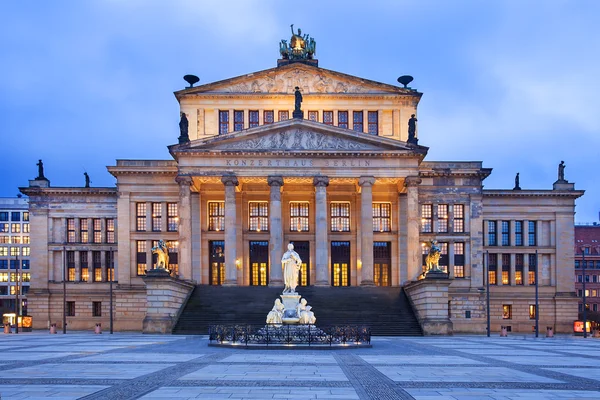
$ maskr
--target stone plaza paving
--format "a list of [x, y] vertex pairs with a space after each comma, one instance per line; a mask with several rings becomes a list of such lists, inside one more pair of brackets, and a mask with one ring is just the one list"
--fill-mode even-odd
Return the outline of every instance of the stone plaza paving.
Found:
[[0, 334], [0, 399], [193, 399], [421, 399], [600, 399], [600, 339], [564, 337], [535, 339], [531, 336], [515, 335], [507, 338], [474, 336], [390, 338], [372, 338], [373, 349], [311, 350], [252, 350], [209, 347], [206, 337], [165, 335], [69, 333], [65, 335], [50, 335], [46, 333]]

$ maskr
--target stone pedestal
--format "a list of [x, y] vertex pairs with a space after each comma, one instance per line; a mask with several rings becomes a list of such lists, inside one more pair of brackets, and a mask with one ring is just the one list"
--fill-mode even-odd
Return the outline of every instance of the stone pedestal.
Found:
[[570, 183], [566, 180], [557, 180], [553, 185], [553, 190], [570, 191], [576, 190], [574, 188], [574, 183]]
[[447, 274], [430, 273], [423, 279], [410, 283], [403, 287], [413, 307], [424, 334], [425, 335], [451, 335], [453, 330], [448, 311], [448, 289], [452, 281], [447, 278]]
[[171, 333], [178, 319], [182, 309], [194, 288], [193, 283], [172, 278], [167, 270], [163, 269], [148, 270], [145, 277], [143, 278], [146, 285], [146, 301], [147, 305], [146, 316], [143, 321], [143, 333]]
[[285, 309], [283, 319], [282, 317], [282, 322], [286, 324], [295, 324], [299, 322], [299, 317], [297, 314], [297, 307], [300, 301], [301, 297], [298, 293], [287, 293], [281, 295], [283, 305]]

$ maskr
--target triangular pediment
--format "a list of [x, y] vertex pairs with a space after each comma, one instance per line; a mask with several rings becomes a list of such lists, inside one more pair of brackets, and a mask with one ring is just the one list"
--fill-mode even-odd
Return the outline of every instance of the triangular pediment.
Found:
[[290, 120], [262, 126], [239, 132], [202, 139], [170, 147], [171, 153], [202, 152], [303, 152], [329, 152], [390, 153], [403, 153], [424, 156], [427, 151], [426, 147], [413, 145], [393, 139], [376, 136], [337, 127], [300, 119]]
[[272, 94], [294, 94], [294, 89], [297, 85], [303, 94], [339, 94], [343, 93], [362, 94], [401, 94], [420, 97], [421, 93], [408, 89], [365, 79], [350, 75], [305, 64], [295, 63], [228, 79], [216, 82], [182, 90], [175, 93], [178, 99], [191, 95], [239, 93]]

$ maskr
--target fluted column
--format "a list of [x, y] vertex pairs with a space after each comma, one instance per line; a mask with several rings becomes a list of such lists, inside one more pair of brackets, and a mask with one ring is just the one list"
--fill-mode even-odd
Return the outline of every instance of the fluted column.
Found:
[[223, 282], [223, 286], [237, 286], [236, 253], [237, 232], [236, 225], [236, 198], [235, 189], [239, 184], [237, 177], [233, 175], [226, 175], [228, 176], [223, 176], [221, 180], [225, 187], [225, 248], [224, 252], [225, 260], [225, 279]]
[[363, 176], [359, 178], [358, 184], [361, 188], [361, 256], [362, 260], [361, 277], [361, 286], [374, 286], [373, 275], [373, 222], [372, 187], [375, 182], [375, 178], [371, 176]]
[[406, 217], [407, 243], [406, 255], [407, 259], [408, 280], [415, 280], [421, 272], [421, 247], [419, 241], [420, 222], [419, 215], [419, 208], [418, 187], [422, 180], [417, 176], [410, 176], [405, 178], [404, 186], [407, 188]]
[[329, 184], [329, 178], [324, 176], [315, 176], [313, 182], [315, 189], [315, 255], [316, 277], [315, 286], [329, 286], [329, 256], [328, 251], [329, 247], [328, 238], [327, 198], [327, 187]]
[[[179, 216], [179, 238], [178, 269], [180, 278], [186, 280], [192, 280], [191, 267], [191, 236], [192, 232], [191, 219], [191, 202], [190, 187], [192, 184], [192, 178], [189, 176], [177, 176], [176, 181], [179, 185], [179, 205], [178, 210]], [[163, 215], [162, 218], [167, 219], [167, 215]]]
[[284, 182], [282, 176], [268, 176], [268, 184], [270, 187], [269, 229], [270, 233], [269, 247], [270, 255], [270, 273], [269, 286], [283, 286], [283, 276], [281, 262], [283, 254], [283, 233], [282, 220], [281, 197], [281, 189]]

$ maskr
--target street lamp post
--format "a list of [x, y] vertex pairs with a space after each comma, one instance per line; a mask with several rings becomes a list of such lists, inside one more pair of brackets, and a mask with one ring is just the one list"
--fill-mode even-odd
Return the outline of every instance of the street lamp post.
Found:
[[587, 329], [586, 322], [587, 324], [586, 305], [586, 267], [585, 254], [585, 250], [582, 246], [582, 280], [583, 288], [582, 292], [583, 300], [583, 337], [587, 339]]
[[111, 246], [110, 251], [110, 271], [109, 290], [109, 294], [110, 298], [109, 303], [109, 308], [110, 328], [110, 334], [113, 334], [113, 292], [114, 270], [114, 252]]
[[19, 311], [19, 279], [19, 261], [18, 252], [16, 255], [16, 262], [15, 269], [16, 267], [15, 283], [16, 286], [15, 289], [15, 333], [18, 334], [19, 332], [19, 325], [18, 327], [19, 320], [18, 322], [20, 312]]
[[489, 254], [487, 250], [485, 254], [484, 265], [484, 269], [486, 284], [486, 306], [487, 328], [487, 337], [490, 337], [491, 331], [490, 333], [491, 328], [490, 310], [490, 293], [489, 270]]
[[66, 245], [64, 245], [63, 248], [63, 316], [62, 320], [63, 330], [63, 334], [66, 334], [66, 309], [67, 305], [66, 298], [66, 278], [67, 260]]

